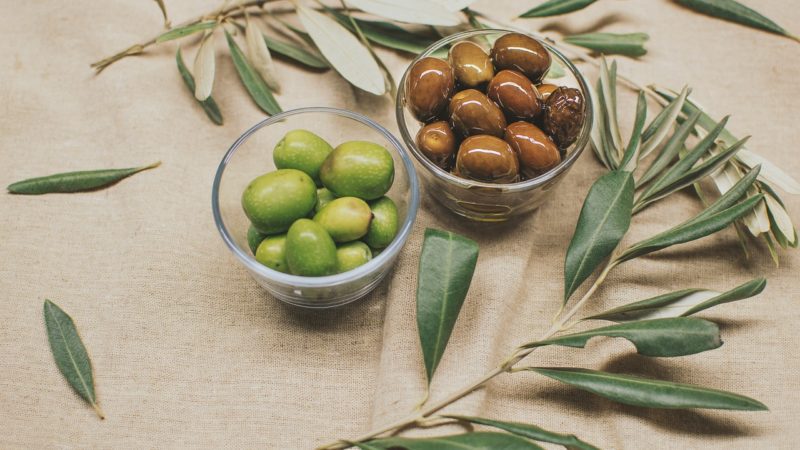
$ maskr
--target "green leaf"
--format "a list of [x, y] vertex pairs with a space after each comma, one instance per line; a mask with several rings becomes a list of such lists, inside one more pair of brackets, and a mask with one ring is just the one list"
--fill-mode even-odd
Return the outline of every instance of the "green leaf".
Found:
[[[371, 41], [388, 48], [402, 51], [416, 55], [420, 53], [437, 40], [417, 33], [413, 33], [390, 22], [373, 21], [354, 18], [365, 37]], [[339, 22], [351, 32], [356, 32], [347, 15], [331, 8], [325, 8]]]
[[750, 298], [761, 293], [766, 286], [766, 281], [763, 277], [743, 284], [733, 289], [692, 307], [680, 315], [683, 316], [689, 316], [718, 305], [745, 299]]
[[170, 22], [168, 16], [168, 15], [165, 4], [164, 4], [163, 0], [155, 0], [162, 14], [165, 28], [169, 28], [170, 26]]
[[712, 234], [723, 229], [749, 212], [763, 199], [763, 195], [758, 195], [747, 199], [736, 205], [717, 213], [711, 215], [699, 220], [692, 219], [664, 232], [636, 244], [627, 249], [623, 254], [619, 256], [618, 261], [622, 262], [675, 245], [693, 241]]
[[642, 56], [648, 52], [644, 47], [644, 43], [649, 39], [649, 35], [645, 33], [636, 33], [622, 34], [598, 32], [566, 36], [564, 39], [565, 42], [592, 50], [598, 53], [607, 54], [620, 54], [633, 57]]
[[478, 245], [474, 241], [450, 232], [426, 228], [419, 266], [417, 292], [417, 325], [429, 384], [441, 359], [469, 288], [476, 265], [478, 254]]
[[628, 375], [623, 375], [578, 368], [529, 368], [533, 371], [545, 376], [620, 403], [650, 408], [679, 409], [697, 408], [712, 409], [757, 411], [768, 409], [763, 403], [747, 397], [725, 391]]
[[[644, 185], [657, 176], [675, 159], [684, 143], [692, 131], [700, 115], [695, 114], [682, 124], [669, 139], [658, 155], [638, 181], [638, 185]], [[654, 191], [656, 187], [650, 186], [647, 191]]]
[[538, 441], [551, 443], [561, 445], [570, 450], [599, 450], [597, 447], [580, 440], [576, 436], [552, 432], [533, 425], [515, 422], [509, 422], [499, 421], [477, 417], [453, 415], [445, 415], [445, 417], [487, 426], [496, 428], [521, 436]]
[[272, 115], [281, 112], [281, 108], [273, 96], [271, 91], [262, 78], [249, 63], [229, 32], [226, 29], [225, 33], [232, 59], [242, 82], [257, 105], [266, 113]]
[[519, 17], [524, 18], [545, 17], [569, 13], [585, 8], [595, 2], [597, 0], [549, 0], [531, 9], [519, 16]]
[[91, 362], [85, 347], [79, 336], [72, 318], [58, 306], [49, 300], [44, 301], [44, 317], [49, 341], [55, 361], [59, 369], [68, 382], [81, 397], [92, 406], [99, 417], [103, 420], [104, 416], [97, 403], [92, 372]]
[[156, 38], [156, 42], [159, 43], [184, 37], [194, 33], [213, 28], [219, 23], [216, 21], [206, 21], [172, 29], [167, 31]]
[[400, 2], [393, 0], [347, 0], [348, 4], [365, 12], [396, 21], [409, 23], [439, 26], [456, 26], [460, 24], [459, 15], [447, 9], [442, 3], [425, 0], [404, 0]]
[[7, 188], [9, 192], [14, 194], [35, 195], [51, 193], [69, 193], [93, 190], [112, 185], [123, 179], [142, 171], [154, 168], [160, 165], [160, 161], [143, 167], [119, 169], [111, 169], [69, 172], [28, 179], [11, 184]]
[[330, 65], [322, 58], [294, 44], [264, 36], [264, 39], [269, 49], [277, 54], [290, 59], [314, 69], [329, 69]]
[[572, 347], [583, 348], [591, 338], [599, 336], [625, 338], [633, 343], [639, 354], [652, 357], [669, 357], [690, 355], [718, 348], [722, 345], [717, 325], [709, 321], [693, 318], [680, 317], [637, 321], [609, 326], [566, 335], [523, 345], [524, 349], [552, 345], [558, 345]]
[[634, 182], [630, 172], [620, 171], [613, 171], [601, 177], [594, 183], [585, 200], [565, 260], [565, 288], [564, 299], [565, 303], [575, 291], [616, 247], [629, 228], [633, 201]]
[[197, 100], [194, 95], [195, 89], [195, 83], [193, 77], [184, 63], [180, 48], [177, 49], [176, 56], [176, 61], [179, 72], [187, 87], [195, 100], [202, 107], [209, 119], [218, 125], [223, 125], [223, 118], [218, 106], [211, 95], [205, 100]]
[[752, 169], [743, 177], [738, 181], [712, 204], [691, 220], [695, 222], [703, 220], [735, 205], [737, 201], [743, 197], [751, 186], [755, 183], [760, 172], [760, 165]]
[[798, 40], [796, 36], [791, 35], [788, 31], [773, 21], [754, 10], [734, 0], [677, 0], [678, 3], [703, 14], [778, 34]]
[[639, 152], [641, 148], [641, 136], [647, 114], [647, 106], [644, 91], [640, 91], [638, 97], [636, 113], [634, 126], [630, 140], [623, 157], [620, 167], [625, 171], [632, 172], [636, 169], [639, 158]]
[[540, 446], [526, 439], [510, 434], [491, 432], [473, 432], [464, 434], [426, 438], [414, 438], [392, 437], [368, 441], [367, 444], [380, 449], [427, 450], [543, 450]]
[[691, 91], [688, 86], [685, 86], [678, 97], [674, 99], [665, 107], [664, 107], [643, 132], [642, 137], [643, 147], [640, 153], [640, 159], [647, 156], [660, 145], [672, 129], [674, 123], [680, 113], [684, 102]]
[[610, 136], [610, 141], [617, 153], [621, 153], [623, 147], [617, 112], [616, 85], [616, 61], [613, 61], [610, 67], [607, 64], [605, 57], [601, 58], [600, 85], [601, 98], [603, 101], [603, 105], [608, 126], [608, 136]]

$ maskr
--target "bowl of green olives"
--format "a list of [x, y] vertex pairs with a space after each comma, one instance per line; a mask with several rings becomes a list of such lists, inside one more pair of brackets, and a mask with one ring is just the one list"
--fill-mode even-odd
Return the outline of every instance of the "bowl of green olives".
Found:
[[427, 192], [442, 205], [459, 215], [476, 221], [499, 222], [533, 211], [545, 201], [555, 185], [561, 181], [589, 143], [592, 118], [590, 91], [584, 78], [571, 61], [550, 45], [527, 34], [507, 30], [483, 29], [454, 34], [431, 45], [412, 62], [404, 74], [397, 93], [396, 116], [400, 132], [408, 148], [423, 168], [421, 176]]
[[326, 308], [340, 306], [365, 296], [389, 273], [411, 231], [419, 205], [419, 186], [413, 162], [397, 138], [383, 127], [361, 114], [336, 108], [314, 107], [286, 111], [257, 123], [234, 142], [218, 167], [212, 189], [212, 212], [223, 241], [258, 284], [275, 297], [292, 305], [313, 308]]

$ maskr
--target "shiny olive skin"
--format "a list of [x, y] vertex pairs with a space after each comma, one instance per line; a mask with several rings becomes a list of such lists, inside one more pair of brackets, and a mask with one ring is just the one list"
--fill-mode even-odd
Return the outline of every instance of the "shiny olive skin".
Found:
[[470, 41], [462, 41], [457, 43], [450, 49], [448, 59], [449, 63], [453, 70], [455, 77], [459, 84], [465, 87], [473, 88], [490, 81], [494, 75], [494, 69], [493, 64], [489, 56], [482, 47], [475, 43]]
[[484, 94], [474, 89], [468, 89], [456, 93], [451, 100], [448, 109], [451, 124], [455, 132], [462, 136], [486, 134], [502, 138], [507, 123], [502, 110]]
[[546, 83], [536, 86], [542, 100], [547, 100], [552, 92], [556, 90], [558, 87], [557, 85]]
[[432, 162], [441, 168], [445, 168], [449, 167], [457, 149], [457, 139], [447, 121], [438, 121], [424, 126], [418, 132], [416, 138], [417, 145], [421, 152]]
[[521, 170], [524, 175], [530, 178], [543, 173], [560, 163], [561, 157], [558, 148], [548, 135], [535, 125], [524, 121], [511, 123], [507, 128], [504, 139], [517, 154]]
[[498, 70], [508, 69], [520, 71], [533, 82], [539, 82], [549, 69], [551, 64], [551, 57], [549, 53], [541, 43], [531, 37], [518, 33], [509, 33], [499, 38], [494, 44], [491, 52], [491, 56]]
[[500, 106], [508, 117], [524, 119], [532, 119], [538, 116], [542, 110], [542, 103], [540, 99], [538, 91], [531, 81], [521, 73], [513, 70], [502, 70], [496, 74], [489, 84], [487, 90], [488, 97]]
[[430, 121], [439, 115], [446, 107], [455, 87], [455, 81], [452, 68], [446, 61], [437, 58], [427, 57], [416, 62], [409, 72], [407, 82], [407, 100], [410, 110], [417, 119], [424, 122]]
[[461, 177], [480, 181], [498, 183], [512, 183], [519, 180], [519, 162], [514, 150], [503, 140], [494, 136], [486, 135], [476, 135], [465, 139], [461, 144], [457, 156], [455, 174]]
[[545, 113], [543, 119], [543, 128], [552, 138], [559, 148], [564, 149], [573, 143], [576, 139], [583, 125], [585, 112], [585, 101], [581, 92], [577, 89], [562, 86], [555, 90], [548, 98], [546, 102]]

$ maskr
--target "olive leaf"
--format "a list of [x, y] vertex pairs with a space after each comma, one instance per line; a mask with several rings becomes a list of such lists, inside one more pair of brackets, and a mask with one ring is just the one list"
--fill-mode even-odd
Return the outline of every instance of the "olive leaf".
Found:
[[633, 201], [634, 184], [631, 172], [619, 171], [612, 171], [599, 178], [592, 186], [585, 200], [571, 241], [566, 255], [564, 273], [565, 282], [564, 303], [598, 266], [616, 247], [629, 228]]
[[606, 131], [606, 121], [604, 111], [601, 107], [602, 102], [600, 98], [599, 87], [596, 92], [589, 82], [586, 87], [589, 92], [592, 104], [593, 120], [590, 136], [592, 147], [596, 156], [605, 167], [610, 170], [614, 170], [614, 168], [609, 160], [606, 150], [606, 144], [607, 140]]
[[[660, 174], [664, 176], [664, 170], [675, 158], [693, 130], [696, 123], [699, 118], [699, 114], [695, 114], [687, 120], [683, 122], [677, 130], [672, 135], [645, 172], [638, 181], [638, 185], [644, 185]], [[650, 190], [657, 189], [651, 186]]]
[[[436, 41], [433, 37], [428, 37], [418, 33], [412, 33], [392, 23], [359, 19], [352, 17], [366, 38], [375, 43], [382, 46], [414, 54], [419, 54]], [[344, 14], [331, 8], [325, 8], [329, 13], [346, 28], [352, 32], [356, 31], [351, 22], [351, 17]]]
[[247, 54], [250, 64], [253, 66], [269, 88], [276, 92], [280, 92], [280, 87], [273, 61], [262, 32], [254, 20], [250, 20], [248, 16], [246, 23], [245, 39], [247, 44]]
[[791, 34], [785, 29], [773, 21], [754, 10], [734, 0], [675, 0], [680, 4], [703, 14], [778, 34], [788, 37], [794, 40], [799, 41], [798, 37]]
[[160, 165], [160, 161], [150, 165], [140, 167], [120, 169], [109, 169], [60, 173], [47, 176], [28, 179], [13, 183], [6, 188], [12, 194], [37, 195], [52, 193], [70, 193], [93, 190], [112, 185], [123, 179], [142, 171], [154, 168]]
[[596, 32], [566, 36], [562, 39], [569, 44], [580, 46], [602, 54], [620, 54], [633, 57], [638, 57], [648, 53], [644, 47], [644, 43], [649, 39], [649, 35], [645, 33], [631, 33], [623, 34]]
[[211, 94], [215, 77], [215, 43], [213, 30], [206, 33], [202, 41], [194, 60], [193, 69], [195, 80], [195, 98], [201, 101], [206, 100]]
[[426, 229], [419, 265], [416, 300], [418, 329], [427, 376], [429, 384], [442, 357], [469, 288], [477, 261], [478, 253], [478, 246], [474, 241], [450, 232], [432, 229]]
[[356, 87], [377, 95], [383, 95], [386, 91], [386, 85], [383, 74], [378, 64], [364, 45], [354, 35], [335, 20], [301, 4], [297, 4], [298, 17], [313, 41], [337, 72]]
[[198, 100], [194, 97], [195, 87], [195, 82], [193, 77], [184, 63], [182, 56], [180, 46], [176, 53], [176, 61], [179, 72], [187, 87], [195, 100], [202, 107], [209, 119], [218, 125], [223, 125], [223, 118], [220, 110], [214, 99], [210, 96], [205, 100], [202, 101]]
[[257, 105], [268, 114], [276, 114], [282, 111], [280, 106], [275, 99], [266, 83], [246, 59], [243, 53], [228, 31], [226, 29], [225, 34], [226, 38], [234, 65], [244, 86]]
[[623, 262], [675, 245], [693, 241], [712, 234], [723, 229], [752, 210], [755, 205], [762, 200], [763, 194], [747, 199], [736, 205], [698, 220], [692, 219], [664, 232], [631, 246], [617, 258], [617, 262]]
[[162, 14], [165, 28], [169, 28], [170, 27], [170, 23], [167, 12], [166, 7], [163, 0], [155, 0]]
[[765, 194], [765, 200], [771, 223], [771, 228], [781, 246], [785, 248], [788, 246], [797, 247], [798, 243], [797, 234], [791, 219], [787, 212], [783, 203], [771, 187], [767, 183], [759, 182], [758, 185]]
[[573, 435], [561, 434], [546, 430], [534, 425], [516, 422], [511, 422], [499, 421], [477, 417], [470, 416], [450, 415], [443, 415], [445, 417], [504, 430], [510, 433], [538, 441], [561, 445], [570, 450], [599, 450], [598, 448], [579, 439]]
[[587, 317], [583, 320], [607, 320], [617, 322], [628, 322], [633, 320], [654, 319], [660, 319], [672, 317], [686, 317], [718, 305], [751, 298], [761, 293], [766, 286], [766, 279], [761, 278], [752, 280], [723, 293], [701, 289], [686, 289], [661, 295], [608, 310], [598, 314]]
[[472, 5], [477, 0], [434, 0], [438, 3], [444, 6], [448, 10], [454, 12], [462, 11]]
[[385, 449], [424, 450], [544, 450], [540, 446], [526, 439], [511, 434], [492, 432], [473, 432], [464, 434], [425, 438], [414, 438], [394, 437], [372, 440], [365, 443], [372, 447], [361, 447], [365, 450], [371, 450], [371, 448]]
[[641, 147], [641, 137], [647, 113], [647, 106], [644, 91], [640, 91], [638, 97], [634, 126], [629, 142], [624, 154], [623, 159], [620, 164], [621, 169], [625, 171], [632, 172], [636, 169], [639, 159], [639, 154]]
[[618, 374], [579, 368], [546, 368], [541, 367], [527, 369], [561, 382], [623, 404], [650, 408], [677, 409], [699, 408], [712, 409], [758, 411], [768, 409], [763, 403], [748, 397], [724, 391], [686, 384], [677, 383], [635, 376]]
[[171, 29], [163, 33], [156, 38], [156, 42], [159, 43], [168, 41], [180, 38], [202, 31], [208, 30], [213, 28], [219, 24], [215, 21], [205, 21]]
[[616, 89], [616, 61], [612, 61], [610, 68], [607, 64], [605, 57], [601, 58], [600, 83], [600, 91], [608, 127], [608, 135], [615, 151], [620, 155], [623, 147], [617, 112]]
[[544, 17], [564, 14], [576, 11], [584, 8], [595, 2], [597, 0], [549, 0], [531, 9], [518, 17], [525, 18]]
[[91, 405], [99, 417], [103, 420], [104, 416], [97, 402], [90, 359], [71, 317], [58, 306], [49, 300], [44, 301], [44, 316], [49, 342], [56, 364], [63, 375], [76, 392], [87, 402]]
[[331, 67], [323, 58], [297, 45], [272, 38], [263, 35], [266, 44], [269, 49], [279, 55], [309, 67], [315, 69], [327, 69]]
[[642, 134], [642, 138], [643, 146], [640, 153], [640, 159], [645, 158], [660, 145], [672, 129], [674, 123], [680, 113], [684, 103], [691, 90], [688, 86], [685, 86], [678, 97], [674, 99], [665, 107], [661, 110], [648, 126]]
[[690, 355], [718, 348], [722, 345], [718, 326], [712, 322], [701, 319], [684, 317], [677, 317], [630, 322], [559, 336], [541, 341], [524, 344], [521, 348], [532, 348], [551, 345], [556, 345], [583, 348], [591, 338], [599, 336], [625, 338], [634, 344], [638, 353], [645, 356], [656, 357], [669, 357]]
[[438, 2], [433, 2], [425, 0], [404, 0], [401, 2], [394, 0], [346, 0], [346, 3], [368, 13], [398, 21], [403, 22], [428, 25], [449, 26], [459, 25], [460, 21], [457, 15]]

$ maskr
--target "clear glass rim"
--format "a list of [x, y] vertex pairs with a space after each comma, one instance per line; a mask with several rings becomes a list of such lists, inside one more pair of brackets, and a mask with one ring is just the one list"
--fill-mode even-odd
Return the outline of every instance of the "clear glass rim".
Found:
[[[266, 278], [298, 288], [320, 288], [331, 287], [349, 283], [371, 273], [386, 261], [395, 257], [403, 247], [412, 229], [419, 207], [419, 185], [414, 164], [400, 141], [381, 125], [365, 116], [352, 111], [329, 107], [308, 107], [285, 111], [262, 120], [247, 130], [233, 143], [224, 156], [217, 169], [212, 188], [212, 211], [216, 227], [226, 245], [241, 262], [250, 270]], [[229, 162], [239, 147], [253, 134], [262, 128], [281, 121], [289, 117], [309, 113], [331, 114], [352, 119], [382, 134], [391, 144], [399, 155], [408, 176], [410, 193], [406, 216], [394, 240], [379, 255], [360, 267], [340, 274], [318, 277], [307, 277], [283, 273], [269, 268], [256, 261], [254, 257], [240, 248], [235, 242], [223, 222], [219, 202], [219, 190], [222, 176]]]
[[[436, 177], [449, 183], [458, 185], [463, 188], [485, 188], [510, 192], [517, 192], [529, 190], [548, 183], [570, 168], [581, 155], [589, 140], [593, 121], [592, 99], [588, 85], [585, 79], [572, 62], [559, 51], [546, 42], [531, 35], [514, 30], [498, 29], [466, 30], [444, 38], [432, 44], [416, 57], [406, 69], [399, 84], [396, 100], [396, 118], [401, 136], [416, 159]], [[522, 182], [503, 184], [476, 181], [458, 177], [442, 169], [430, 161], [417, 147], [415, 138], [410, 135], [405, 118], [405, 108], [404, 103], [406, 80], [412, 66], [421, 59], [429, 56], [449, 43], [471, 37], [499, 33], [516, 33], [525, 34], [539, 42], [565, 66], [578, 82], [585, 100], [585, 121], [578, 137], [573, 145], [574, 149], [564, 160], [555, 167], [547, 172], [538, 176]]]

